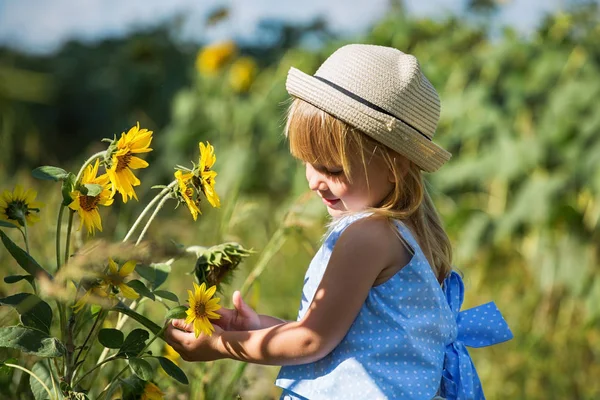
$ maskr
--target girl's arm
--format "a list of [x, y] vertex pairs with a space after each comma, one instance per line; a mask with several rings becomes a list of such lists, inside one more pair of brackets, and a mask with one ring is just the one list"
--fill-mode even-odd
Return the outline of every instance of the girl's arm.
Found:
[[[309, 308], [301, 321], [287, 322], [261, 329], [244, 331], [224, 331], [218, 328], [212, 336], [201, 336], [196, 339], [193, 333], [180, 331], [170, 325], [166, 333], [167, 341], [188, 361], [205, 361], [223, 358], [230, 358], [248, 362], [273, 365], [292, 365], [313, 362], [322, 358], [334, 349], [344, 337], [360, 310], [377, 277], [383, 269], [401, 262], [404, 266], [410, 258], [407, 250], [402, 246], [386, 220], [382, 218], [366, 218], [353, 223], [342, 233], [335, 246], [325, 273]], [[182, 320], [174, 321], [174, 325], [181, 328], [186, 327]]]

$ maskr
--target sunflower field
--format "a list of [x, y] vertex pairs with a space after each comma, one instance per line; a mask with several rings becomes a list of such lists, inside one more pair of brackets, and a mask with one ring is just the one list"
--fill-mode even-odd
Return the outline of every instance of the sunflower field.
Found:
[[600, 137], [600, 46], [600, 15], [597, 5], [583, 5], [547, 17], [534, 32], [525, 37], [509, 29], [490, 32], [485, 15], [426, 19], [412, 18], [396, 5], [363, 36], [350, 38], [333, 34], [321, 20], [299, 26], [272, 21], [261, 27], [278, 40], [259, 45], [236, 43], [234, 39], [200, 46], [175, 40], [172, 26], [165, 26], [94, 44], [71, 42], [50, 56], [34, 56], [0, 48], [0, 276], [0, 397], [8, 399], [277, 399], [281, 391], [273, 385], [278, 368], [222, 360], [204, 363], [186, 363], [163, 341], [164, 323], [171, 318], [185, 318], [197, 332], [209, 333], [214, 312], [221, 306], [230, 307], [234, 289], [258, 312], [292, 320], [296, 317], [304, 273], [325, 229], [326, 213], [320, 201], [309, 193], [301, 166], [289, 156], [283, 135], [284, 117], [289, 100], [284, 81], [291, 66], [312, 74], [328, 55], [344, 44], [357, 42], [391, 46], [415, 55], [440, 95], [443, 110], [435, 141], [453, 153], [452, 160], [437, 173], [426, 175], [435, 201], [454, 247], [454, 265], [465, 274], [465, 307], [495, 301], [515, 335], [513, 340], [494, 347], [470, 350], [488, 399], [594, 399], [600, 397]]

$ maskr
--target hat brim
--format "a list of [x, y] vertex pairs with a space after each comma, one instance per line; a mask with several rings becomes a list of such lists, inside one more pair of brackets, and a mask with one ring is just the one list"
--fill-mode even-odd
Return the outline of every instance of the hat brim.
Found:
[[360, 130], [366, 134], [416, 163], [423, 171], [434, 172], [450, 159], [451, 153], [442, 148], [402, 121], [372, 108], [349, 96], [324, 82], [293, 67], [289, 70], [286, 82], [286, 89], [290, 95], [305, 101]]

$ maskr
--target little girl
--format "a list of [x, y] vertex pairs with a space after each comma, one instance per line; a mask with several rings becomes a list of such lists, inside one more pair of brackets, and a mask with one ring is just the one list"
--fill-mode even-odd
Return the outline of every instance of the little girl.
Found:
[[276, 382], [283, 390], [282, 399], [431, 399], [437, 396], [450, 399], [484, 399], [480, 382], [465, 346], [480, 347], [508, 340], [513, 336], [493, 302], [460, 313], [464, 289], [460, 276], [452, 271], [450, 243], [425, 187], [421, 171], [433, 172], [449, 160], [450, 154], [432, 141], [439, 117], [440, 107], [437, 92], [423, 74], [415, 57], [392, 48], [368, 45], [348, 45], [339, 49], [325, 61], [313, 77], [291, 68], [285, 85], [295, 99], [290, 107], [286, 129], [292, 155], [304, 162], [309, 187], [321, 198], [333, 220], [328, 233], [306, 273], [301, 304], [297, 321], [286, 321], [258, 314], [243, 302], [238, 291], [233, 294], [234, 309], [221, 309], [214, 335], [195, 338], [192, 327], [181, 320], [175, 320], [166, 332], [167, 341], [189, 362], [231, 358], [248, 362], [283, 366]]

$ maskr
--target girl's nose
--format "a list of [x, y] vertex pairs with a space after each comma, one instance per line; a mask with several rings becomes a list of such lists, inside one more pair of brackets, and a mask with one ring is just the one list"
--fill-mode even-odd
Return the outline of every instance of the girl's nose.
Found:
[[326, 183], [323, 178], [322, 174], [321, 174], [316, 170], [314, 168], [311, 164], [307, 163], [306, 166], [306, 178], [308, 182], [309, 188], [314, 191], [326, 191], [328, 188]]

